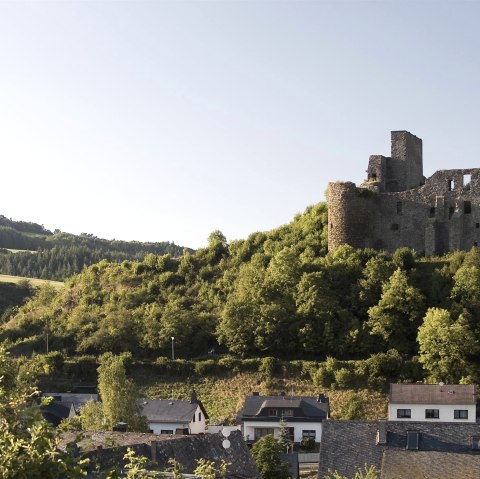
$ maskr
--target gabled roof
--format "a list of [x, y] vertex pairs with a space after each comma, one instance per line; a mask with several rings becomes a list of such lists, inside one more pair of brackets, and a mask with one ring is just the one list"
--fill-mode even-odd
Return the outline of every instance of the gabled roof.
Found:
[[142, 399], [141, 403], [143, 410], [143, 414], [149, 422], [172, 423], [190, 423], [197, 408], [200, 407], [206, 419], [208, 419], [208, 416], [201, 402], [193, 402], [184, 400], [164, 399]]
[[[315, 421], [319, 422], [328, 417], [329, 409], [329, 404], [328, 399], [323, 396], [318, 398], [312, 397], [280, 396], [262, 396], [255, 394], [246, 397], [243, 408], [239, 414], [239, 420], [243, 421], [247, 420], [278, 421], [282, 415], [281, 410], [288, 410], [293, 411], [293, 415], [284, 416], [286, 420]], [[277, 409], [279, 412], [278, 417], [268, 416], [267, 409]]]
[[390, 391], [389, 402], [399, 404], [438, 404], [453, 405], [460, 404], [465, 405], [469, 404], [474, 405], [477, 401], [476, 385], [460, 385], [424, 384], [390, 384]]
[[[330, 420], [324, 422], [322, 426], [322, 440], [320, 448], [320, 464], [319, 477], [324, 477], [330, 469], [348, 477], [353, 476], [358, 468], [372, 465], [382, 472], [381, 479], [415, 479], [419, 477], [442, 479], [444, 476], [429, 475], [425, 476], [416, 476], [411, 473], [405, 476], [395, 474], [389, 469], [391, 464], [395, 463], [403, 452], [409, 453], [403, 457], [414, 458], [418, 454], [425, 457], [416, 464], [411, 459], [412, 471], [416, 470], [420, 471], [430, 463], [437, 461], [439, 464], [447, 461], [449, 457], [457, 462], [462, 456], [471, 463], [477, 463], [478, 459], [469, 459], [470, 455], [480, 458], [480, 452], [472, 449], [472, 437], [480, 437], [480, 424], [472, 423], [438, 423], [416, 422], [386, 421], [346, 421]], [[407, 444], [407, 433], [418, 433], [418, 450], [406, 450]], [[454, 473], [451, 477], [464, 477]]]
[[380, 479], [449, 479], [461, 477], [463, 479], [478, 479], [480, 468], [480, 455], [454, 453], [431, 451], [428, 452], [422, 451], [399, 450], [388, 450], [384, 452]]

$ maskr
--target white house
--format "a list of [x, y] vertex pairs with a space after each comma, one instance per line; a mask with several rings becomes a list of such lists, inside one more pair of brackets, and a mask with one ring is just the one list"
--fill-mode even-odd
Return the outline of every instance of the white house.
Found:
[[477, 394], [475, 385], [423, 384], [390, 384], [390, 390], [388, 412], [388, 419], [392, 421], [413, 421], [436, 422], [476, 422], [476, 412]]
[[204, 434], [206, 431], [206, 420], [208, 416], [202, 404], [197, 398], [195, 391], [193, 390], [190, 401], [184, 400], [162, 399], [142, 399], [141, 402], [143, 410], [143, 414], [147, 419], [149, 429], [155, 434]]
[[296, 443], [300, 443], [305, 438], [313, 438], [318, 444], [321, 440], [322, 428], [322, 421], [329, 417], [329, 399], [322, 394], [317, 397], [297, 397], [287, 396], [283, 393], [279, 396], [260, 396], [258, 392], [254, 392], [252, 396], [246, 396], [243, 408], [239, 414], [238, 419], [241, 424], [244, 438], [248, 441], [255, 441], [266, 435], [271, 434], [278, 437], [280, 433], [280, 420], [286, 421], [289, 430], [291, 439]]

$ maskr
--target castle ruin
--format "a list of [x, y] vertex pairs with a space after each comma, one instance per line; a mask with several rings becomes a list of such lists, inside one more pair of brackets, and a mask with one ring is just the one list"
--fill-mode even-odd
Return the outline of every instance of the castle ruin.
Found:
[[330, 251], [343, 244], [361, 248], [372, 248], [392, 252], [401, 247], [407, 247], [427, 256], [437, 255], [456, 250], [468, 250], [480, 243], [480, 168], [447, 170], [440, 170], [427, 179], [423, 175], [422, 140], [407, 131], [391, 131], [391, 156], [372, 155], [369, 159], [366, 181], [358, 188], [353, 182], [330, 182], [327, 190], [328, 212], [328, 247]]

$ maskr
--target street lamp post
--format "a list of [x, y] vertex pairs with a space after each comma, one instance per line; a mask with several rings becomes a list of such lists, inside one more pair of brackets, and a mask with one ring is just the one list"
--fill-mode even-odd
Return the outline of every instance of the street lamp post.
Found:
[[172, 342], [172, 360], [176, 359], [175, 358], [174, 351], [174, 339], [176, 339], [172, 336], [171, 338]]

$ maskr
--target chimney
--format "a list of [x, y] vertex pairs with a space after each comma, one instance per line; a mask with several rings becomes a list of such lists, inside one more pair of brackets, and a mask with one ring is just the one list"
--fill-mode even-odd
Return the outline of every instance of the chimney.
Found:
[[199, 402], [196, 393], [196, 392], [193, 388], [191, 395], [190, 405], [191, 404], [198, 404]]
[[286, 393], [283, 391], [280, 393], [283, 398], [284, 399], [285, 399]]
[[317, 398], [317, 402], [322, 403], [326, 403], [328, 402], [328, 398], [322, 393], [320, 393]]
[[255, 391], [252, 393], [252, 396], [259, 396], [259, 392]]
[[157, 462], [157, 441], [151, 441], [151, 445], [150, 443], [151, 449], [151, 459], [153, 462]]
[[376, 435], [376, 445], [386, 445], [387, 443], [387, 436], [386, 421], [379, 421], [378, 425], [378, 429]]

